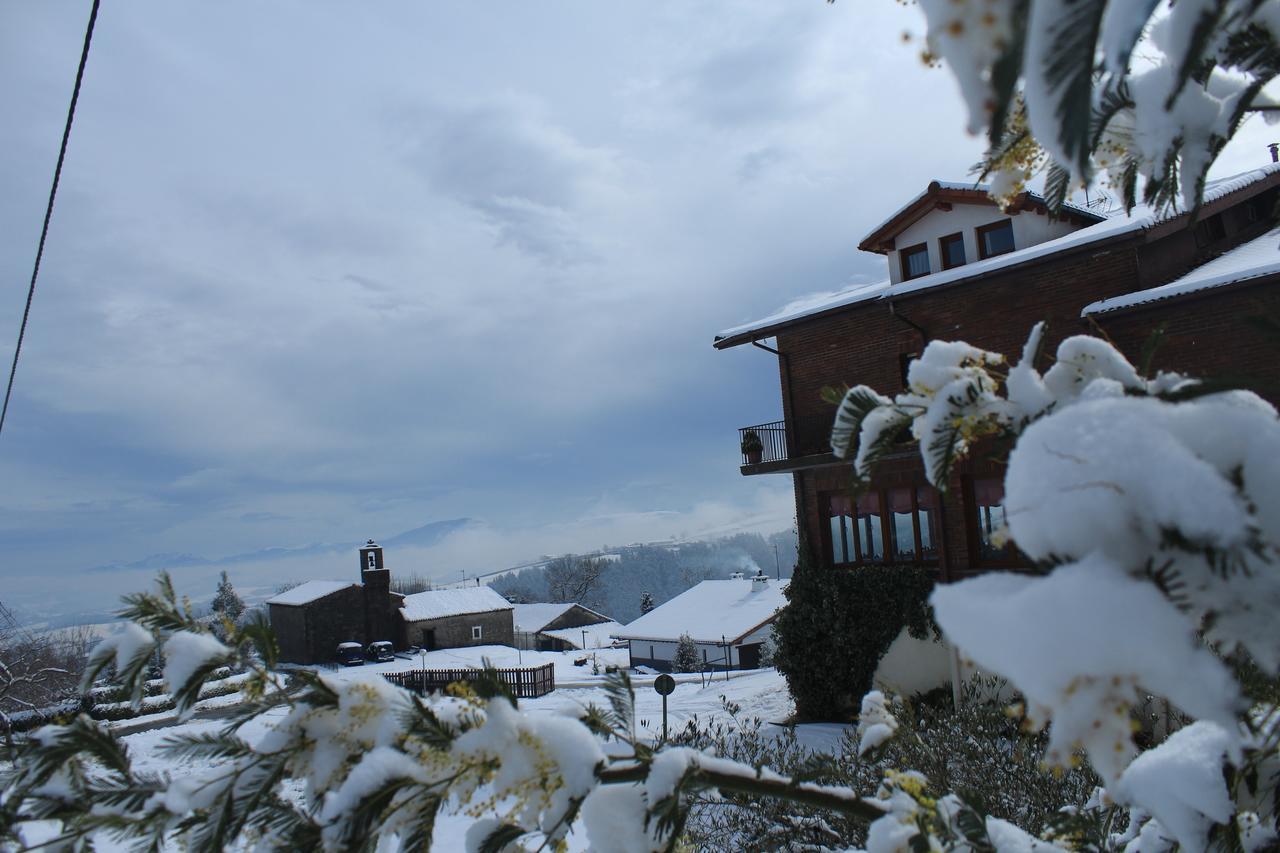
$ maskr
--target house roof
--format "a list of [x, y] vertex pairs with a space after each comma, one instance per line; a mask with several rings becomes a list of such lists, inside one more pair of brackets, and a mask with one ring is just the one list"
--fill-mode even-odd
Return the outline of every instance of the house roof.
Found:
[[579, 627], [554, 629], [541, 632], [546, 635], [566, 642], [575, 648], [583, 648], [583, 637], [585, 632], [587, 645], [586, 649], [601, 648], [606, 648], [611, 645], [612, 637], [625, 627], [619, 623], [612, 620]]
[[1165, 300], [1205, 290], [1222, 287], [1280, 273], [1280, 226], [1258, 237], [1241, 245], [1198, 267], [1175, 281], [1159, 286], [1094, 302], [1084, 308], [1080, 316], [1095, 315]]
[[[1037, 261], [1050, 256], [1111, 240], [1135, 236], [1185, 216], [1186, 212], [1158, 210], [1145, 205], [1137, 205], [1129, 215], [1121, 214], [1054, 239], [1012, 252], [895, 284], [888, 281], [856, 284], [833, 292], [812, 294], [791, 302], [767, 317], [722, 331], [714, 339], [714, 347], [723, 349], [770, 337], [786, 327], [860, 303], [897, 297], [947, 285], [959, 284], [994, 272]], [[1280, 183], [1280, 163], [1271, 163], [1264, 167], [1206, 183], [1203, 204], [1206, 209], [1234, 194], [1266, 180], [1271, 184]]]
[[723, 640], [736, 641], [772, 619], [787, 602], [784, 593], [788, 581], [769, 580], [763, 589], [753, 591], [751, 579], [706, 580], [640, 617], [612, 635], [618, 639], [676, 641], [684, 634], [689, 634], [694, 640], [705, 643], [719, 643]]
[[[990, 186], [985, 184], [940, 181], [935, 179], [918, 195], [869, 232], [859, 243], [859, 250], [884, 254], [893, 249], [893, 242], [897, 235], [935, 209], [949, 210], [952, 203], [998, 206], [989, 196]], [[1026, 210], [1047, 210], [1047, 202], [1043, 197], [1033, 191], [1023, 191], [1002, 209], [1010, 213]], [[1105, 218], [1097, 213], [1071, 204], [1064, 204], [1058, 217], [1085, 225], [1100, 222]]]
[[359, 585], [351, 582], [328, 580], [313, 580], [301, 584], [278, 594], [268, 599], [267, 604], [274, 605], [299, 606], [308, 604], [339, 591]]
[[499, 594], [486, 586], [458, 589], [432, 590], [405, 596], [401, 606], [405, 621], [414, 622], [459, 615], [507, 610], [512, 610], [513, 606]]
[[540, 603], [518, 604], [512, 605], [514, 611], [513, 615], [516, 631], [528, 633], [537, 633], [569, 610], [575, 607], [580, 607], [587, 612], [598, 617], [601, 622], [609, 621], [608, 617], [582, 605], [571, 602], [559, 602], [557, 603]]

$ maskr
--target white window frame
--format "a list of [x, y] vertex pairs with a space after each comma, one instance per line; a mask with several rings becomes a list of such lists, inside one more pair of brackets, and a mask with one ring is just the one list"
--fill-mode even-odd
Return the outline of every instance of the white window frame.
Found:
[[476, 625], [478, 626], [472, 626], [472, 640], [478, 640], [483, 638], [483, 631], [482, 626]]

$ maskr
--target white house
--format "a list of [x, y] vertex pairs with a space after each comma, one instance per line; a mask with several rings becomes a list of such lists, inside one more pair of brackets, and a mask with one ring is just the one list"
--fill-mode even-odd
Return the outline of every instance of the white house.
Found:
[[646, 666], [660, 670], [670, 670], [680, 636], [687, 634], [696, 642], [700, 659], [708, 669], [752, 669], [760, 666], [761, 645], [767, 637], [778, 612], [787, 604], [784, 592], [787, 584], [759, 575], [755, 577], [704, 581], [649, 612], [612, 635], [616, 638], [628, 641], [631, 666]]
[[518, 648], [547, 651], [560, 651], [606, 647], [611, 645], [610, 635], [623, 627], [605, 615], [577, 603], [561, 602], [553, 603], [513, 604], [515, 627], [515, 643]]

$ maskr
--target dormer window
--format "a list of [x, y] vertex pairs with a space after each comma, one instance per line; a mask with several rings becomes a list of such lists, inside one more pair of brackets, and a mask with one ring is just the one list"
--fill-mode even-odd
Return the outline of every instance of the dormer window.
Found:
[[942, 267], [945, 270], [964, 265], [966, 261], [963, 233], [956, 233], [940, 238], [939, 244]]
[[928, 275], [930, 271], [927, 244], [921, 244], [901, 250], [900, 255], [903, 280], [908, 280]]
[[976, 231], [980, 258], [985, 259], [1011, 252], [1015, 250], [1012, 220], [1006, 219], [999, 222], [980, 227]]

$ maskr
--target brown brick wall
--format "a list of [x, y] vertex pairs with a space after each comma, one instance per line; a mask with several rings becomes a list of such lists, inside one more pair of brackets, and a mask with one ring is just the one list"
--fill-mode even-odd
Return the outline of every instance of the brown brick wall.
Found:
[[[975, 281], [895, 297], [896, 318], [885, 300], [872, 301], [780, 331], [777, 338], [783, 381], [783, 405], [801, 454], [824, 452], [834, 409], [819, 396], [823, 386], [865, 384], [889, 396], [902, 390], [900, 355], [922, 350], [925, 336], [903, 319], [923, 328], [933, 340], [963, 340], [1017, 360], [1031, 327], [1041, 319], [1048, 323], [1045, 351], [1051, 354], [1065, 336], [1099, 331], [1079, 313], [1088, 303], [1166, 282], [1205, 256], [1190, 230], [1183, 229], [1146, 243], [1139, 236], [1065, 255], [1031, 266], [1009, 270]], [[1246, 375], [1248, 384], [1273, 401], [1280, 400], [1280, 362], [1273, 342], [1246, 321], [1249, 315], [1267, 315], [1280, 322], [1280, 276], [1250, 285], [1101, 316], [1097, 324], [1135, 363], [1149, 334], [1162, 322], [1167, 322], [1166, 340], [1153, 366], [1200, 375]], [[955, 578], [984, 568], [973, 559], [964, 493], [968, 476], [999, 475], [999, 467], [985, 461], [961, 465], [943, 500], [943, 553], [939, 561], [942, 578]], [[847, 467], [826, 467], [794, 472], [797, 511], [815, 556], [825, 560], [828, 534], [818, 509], [820, 494], [848, 489], [849, 475]], [[926, 483], [918, 452], [882, 462], [873, 476], [876, 488]], [[1218, 252], [1258, 234], [1265, 222], [1235, 234]]]

